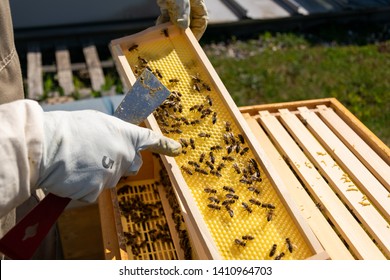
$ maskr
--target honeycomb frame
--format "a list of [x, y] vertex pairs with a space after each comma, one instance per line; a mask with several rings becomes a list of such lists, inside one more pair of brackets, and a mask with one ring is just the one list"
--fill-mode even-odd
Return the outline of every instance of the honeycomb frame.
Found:
[[[139, 33], [112, 41], [110, 46], [120, 74], [129, 88], [135, 81], [142, 68], [149, 67], [171, 91], [175, 92], [176, 98], [170, 99], [169, 116], [162, 121], [159, 115], [149, 116], [146, 122], [148, 127], [181, 142], [186, 153], [176, 158], [161, 157], [170, 175], [171, 180], [184, 207], [186, 223], [192, 225], [193, 229], [190, 233], [194, 242], [199, 243], [197, 255], [202, 259], [308, 259], [322, 253], [323, 249], [293, 203], [279, 177], [273, 170], [229, 94], [189, 29], [183, 31], [170, 24], [150, 28]], [[236, 201], [229, 210], [223, 202], [230, 199], [238, 195]], [[250, 172], [252, 180], [248, 184], [248, 177], [243, 177], [243, 172]], [[270, 254], [275, 243], [277, 248], [274, 254]], [[205, 190], [217, 190], [215, 195]], [[200, 154], [206, 154], [201, 163]], [[167, 126], [163, 124], [164, 120], [169, 122]], [[168, 120], [170, 115], [177, 115]], [[222, 162], [225, 166], [219, 169]], [[234, 158], [231, 162], [228, 157]], [[181, 103], [182, 108], [176, 104]], [[192, 165], [194, 162], [200, 166]], [[227, 140], [228, 135], [232, 136]], [[287, 238], [291, 243], [286, 242]]]

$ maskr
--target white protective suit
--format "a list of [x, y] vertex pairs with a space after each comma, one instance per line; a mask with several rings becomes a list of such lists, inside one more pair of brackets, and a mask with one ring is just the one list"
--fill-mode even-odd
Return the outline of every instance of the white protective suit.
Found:
[[177, 142], [164, 136], [159, 135], [148, 129], [127, 123], [115, 117], [97, 111], [89, 110], [68, 112], [62, 111], [44, 112], [37, 102], [29, 100], [20, 100], [0, 106], [0, 156], [2, 163], [0, 171], [0, 217], [27, 199], [30, 195], [31, 191], [39, 187], [46, 191], [60, 196], [88, 202], [94, 202], [104, 187], [109, 188], [115, 187], [121, 177], [136, 174], [141, 166], [142, 162], [140, 151], [145, 149], [170, 156], [180, 155], [181, 145]]
[[[58, 195], [91, 202], [95, 200], [104, 187], [114, 187], [121, 176], [136, 173], [142, 162], [139, 154], [139, 150], [148, 149], [155, 152], [174, 156], [180, 152], [181, 146], [176, 141], [157, 135], [150, 130], [131, 125], [113, 117], [94, 111], [65, 112], [61, 111], [44, 113], [38, 103], [26, 100], [15, 101], [23, 98], [24, 93], [19, 62], [13, 39], [13, 30], [8, 0], [0, 0], [0, 105], [0, 132], [0, 238], [25, 214], [41, 199], [41, 189], [34, 191], [37, 187]], [[199, 40], [207, 27], [207, 11], [203, 0], [156, 0], [162, 12], [156, 24], [170, 21], [182, 28], [190, 27]], [[49, 252], [42, 252], [37, 258], [54, 258]], [[19, 218], [15, 220], [15, 212], [18, 212]]]

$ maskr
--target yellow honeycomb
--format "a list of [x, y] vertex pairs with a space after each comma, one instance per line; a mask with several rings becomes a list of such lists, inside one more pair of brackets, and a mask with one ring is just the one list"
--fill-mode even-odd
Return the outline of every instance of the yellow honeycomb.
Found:
[[[182, 147], [185, 153], [175, 158], [186, 182], [221, 255], [225, 259], [274, 259], [278, 257], [282, 259], [305, 259], [313, 255], [309, 247], [260, 166], [254, 159], [252, 151], [248, 148], [245, 135], [241, 135], [239, 127], [235, 122], [217, 88], [213, 86], [206, 68], [200, 63], [192, 46], [183, 34], [170, 34], [156, 28], [153, 40], [144, 40], [137, 34], [129, 37], [129, 47], [124, 48], [126, 59], [136, 76], [146, 67], [153, 71], [163, 84], [175, 93], [176, 99], [171, 99], [171, 108], [166, 103], [166, 109], [155, 115], [163, 134], [187, 145]], [[230, 209], [225, 208], [228, 199], [234, 199], [235, 203], [229, 204]], [[276, 246], [275, 254], [269, 255], [275, 243]], [[205, 189], [216, 190], [216, 193], [207, 193]], [[291, 241], [290, 252], [285, 238]], [[225, 189], [224, 186], [234, 189], [234, 193]], [[267, 204], [271, 204], [276, 208], [262, 207]], [[194, 147], [191, 147], [190, 139], [194, 140]], [[200, 159], [202, 154], [206, 155], [201, 163]], [[219, 175], [214, 172], [220, 167]], [[263, 205], [257, 206], [257, 201]], [[220, 151], [217, 146], [223, 147]], [[204, 175], [201, 170], [208, 173]], [[230, 197], [237, 195], [236, 199]], [[225, 157], [231, 157], [230, 161]]]

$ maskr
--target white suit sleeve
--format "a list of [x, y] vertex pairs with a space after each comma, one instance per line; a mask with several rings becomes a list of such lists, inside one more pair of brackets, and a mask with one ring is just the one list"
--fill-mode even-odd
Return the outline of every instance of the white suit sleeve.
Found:
[[38, 187], [56, 195], [89, 202], [95, 201], [103, 189], [115, 187], [122, 176], [133, 175], [137, 173], [142, 164], [141, 151], [146, 149], [152, 152], [164, 154], [170, 156], [178, 156], [181, 152], [181, 146], [178, 142], [150, 130], [123, 121], [117, 118], [97, 111], [89, 110], [67, 112], [63, 111], [43, 112], [37, 102], [24, 100], [0, 106], [0, 117], [1, 121], [0, 134], [0, 156], [2, 163], [0, 167], [0, 214], [3, 215], [29, 197], [32, 188]]
[[42, 157], [44, 133], [43, 132], [43, 111], [37, 102], [29, 100], [21, 100], [10, 103], [0, 105], [0, 204], [0, 216], [4, 215], [27, 199], [30, 195], [32, 186], [35, 186], [38, 180], [40, 164]]

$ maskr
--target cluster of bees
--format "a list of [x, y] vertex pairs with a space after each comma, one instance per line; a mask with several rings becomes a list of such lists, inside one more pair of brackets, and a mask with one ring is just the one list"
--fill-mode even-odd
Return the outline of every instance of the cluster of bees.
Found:
[[[160, 177], [160, 181], [165, 190], [166, 194], [166, 198], [172, 210], [172, 218], [175, 224], [175, 228], [178, 234], [180, 241], [179, 243], [181, 248], [184, 252], [184, 257], [187, 261], [192, 259], [192, 250], [188, 233], [185, 225], [180, 206], [177, 199], [172, 185], [167, 172], [165, 168], [162, 167], [159, 172]], [[160, 162], [160, 166], [163, 166], [160, 158], [159, 157]]]
[[[225, 211], [231, 218], [235, 217], [238, 207], [248, 214], [253, 214], [255, 208], [264, 209], [266, 222], [270, 222], [274, 219], [276, 208], [274, 204], [262, 201], [258, 198], [264, 190], [259, 186], [263, 179], [258, 165], [255, 159], [250, 157], [250, 150], [242, 134], [236, 133], [230, 121], [223, 120], [218, 111], [214, 109], [215, 100], [213, 100], [211, 87], [196, 73], [190, 75], [189, 94], [196, 94], [195, 102], [185, 108], [186, 98], [178, 89], [181, 82], [177, 77], [166, 78], [160, 69], [150, 67], [151, 63], [138, 55], [138, 64], [132, 67], [136, 75], [141, 74], [143, 69], [147, 68], [159, 78], [166, 80], [172, 93], [153, 114], [163, 134], [178, 140], [182, 146], [182, 157], [177, 160], [184, 175], [193, 177], [200, 176], [213, 180], [221, 178], [230, 173], [229, 181], [234, 188], [229, 186], [214, 187], [203, 186], [204, 191], [207, 195], [207, 208], [211, 211], [221, 213]], [[249, 235], [244, 235], [241, 239], [233, 238], [233, 244], [243, 247], [255, 237]], [[282, 252], [274, 258], [281, 259], [286, 254]], [[209, 139], [208, 143], [213, 143], [206, 148], [205, 141]], [[215, 134], [215, 130], [220, 131], [219, 135]], [[242, 189], [248, 193], [242, 194]], [[274, 253], [269, 255], [275, 256], [276, 248]], [[235, 192], [235, 188], [241, 192]], [[188, 160], [185, 159], [188, 154]]]
[[[133, 223], [140, 229], [150, 228], [151, 221], [161, 220], [161, 217], [164, 217], [164, 212], [161, 201], [154, 203], [145, 203], [140, 196], [136, 195], [131, 198], [121, 197], [119, 204], [121, 215], [125, 217], [127, 221]], [[141, 250], [146, 248], [150, 242], [155, 242], [159, 240], [163, 242], [172, 242], [172, 240], [166, 222], [162, 225], [155, 223], [157, 229], [152, 229], [147, 232], [147, 234], [143, 233], [136, 229], [131, 232], [124, 231], [126, 245], [131, 247], [132, 252], [135, 257], [139, 257]], [[132, 193], [132, 186], [128, 185], [124, 185], [117, 192], [119, 196], [127, 193]], [[138, 190], [140, 193], [146, 190], [146, 186], [140, 186]], [[146, 226], [147, 223], [150, 226]]]

